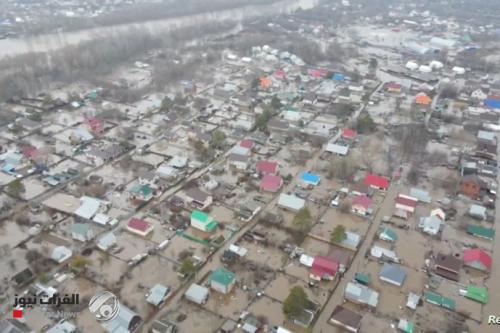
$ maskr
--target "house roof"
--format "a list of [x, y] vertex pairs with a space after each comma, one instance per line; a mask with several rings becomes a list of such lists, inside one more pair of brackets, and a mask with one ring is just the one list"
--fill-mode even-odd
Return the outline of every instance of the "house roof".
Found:
[[170, 290], [170, 288], [160, 284], [156, 284], [151, 288], [149, 296], [147, 298], [147, 302], [157, 306], [158, 305], [163, 301], [168, 294]]
[[343, 306], [339, 305], [337, 306], [336, 306], [331, 315], [331, 319], [332, 321], [336, 321], [347, 327], [359, 328], [361, 324], [362, 316], [355, 312], [343, 307]]
[[272, 191], [277, 191], [281, 186], [283, 182], [282, 178], [280, 176], [268, 175], [264, 175], [260, 183], [260, 187], [265, 190]]
[[128, 228], [144, 232], [151, 228], [152, 224], [142, 219], [137, 218], [133, 218], [128, 222], [127, 226]]
[[258, 172], [265, 173], [276, 173], [279, 167], [279, 166], [278, 162], [269, 161], [263, 160], [259, 161], [258, 161], [256, 165], [256, 169]]
[[395, 198], [395, 202], [398, 204], [414, 208], [416, 207], [418, 203], [418, 199], [416, 198], [412, 198], [412, 197], [400, 194]]
[[318, 175], [311, 173], [307, 172], [303, 172], [301, 176], [301, 181], [311, 184], [315, 185], [319, 184], [321, 177]]
[[349, 150], [349, 147], [347, 146], [341, 145], [334, 143], [328, 143], [326, 148], [325, 149], [326, 151], [334, 154], [343, 155], [347, 155]]
[[430, 203], [432, 200], [432, 199], [428, 191], [416, 188], [411, 188], [410, 191], [410, 196], [415, 198], [422, 202], [426, 203]]
[[495, 230], [493, 229], [487, 228], [480, 226], [470, 224], [466, 226], [466, 231], [470, 234], [471, 234], [475, 236], [490, 239], [494, 239], [495, 235]]
[[403, 284], [403, 283], [406, 278], [407, 273], [406, 270], [399, 265], [387, 263], [384, 263], [379, 275], [380, 279], [390, 283], [395, 284], [399, 286]]
[[474, 300], [483, 304], [486, 304], [488, 301], [488, 291], [486, 288], [474, 285], [469, 285], [468, 287], [467, 285], [465, 297]]
[[240, 141], [239, 145], [243, 147], [248, 149], [252, 149], [255, 145], [255, 142], [253, 140], [247, 139], [243, 139], [245, 140]]
[[347, 138], [353, 138], [357, 136], [357, 131], [353, 129], [349, 128], [344, 128], [342, 133], [342, 137]]
[[198, 303], [200, 303], [208, 296], [209, 292], [208, 288], [206, 288], [200, 285], [193, 283], [184, 294], [188, 299], [196, 301]]
[[281, 193], [279, 198], [278, 201], [278, 205], [295, 210], [299, 210], [305, 206], [305, 200], [295, 196], [296, 195], [291, 195], [283, 193]]
[[358, 195], [354, 197], [352, 201], [352, 205], [359, 205], [366, 209], [369, 209], [372, 205], [373, 202], [372, 199], [365, 195]]
[[430, 105], [432, 101], [432, 100], [427, 94], [423, 93], [420, 93], [416, 95], [415, 101], [417, 104], [424, 105]]
[[91, 219], [98, 211], [101, 204], [101, 200], [94, 198], [85, 196], [79, 199], [81, 204], [75, 212], [74, 214], [82, 218], [87, 219]]
[[386, 189], [389, 187], [389, 180], [385, 177], [373, 174], [369, 174], [365, 176], [364, 180], [364, 184], [368, 186], [374, 186], [379, 188]]
[[387, 227], [383, 227], [379, 235], [380, 235], [381, 238], [385, 238], [390, 240], [394, 242], [398, 239], [397, 235], [395, 231]]
[[185, 191], [186, 195], [195, 201], [204, 203], [210, 195], [210, 194], [207, 193], [199, 189], [199, 188], [194, 187], [187, 190]]
[[455, 272], [459, 271], [462, 265], [462, 261], [459, 259], [450, 254], [449, 255], [441, 254], [443, 253], [438, 253], [435, 259], [435, 262], [436, 266], [439, 266], [451, 271]]
[[469, 263], [478, 261], [483, 265], [489, 269], [491, 269], [492, 263], [492, 259], [490, 255], [484, 251], [478, 248], [474, 248], [470, 249], [465, 249], [463, 253], [463, 260], [465, 264], [469, 264]]
[[322, 277], [326, 275], [335, 276], [337, 272], [339, 267], [339, 263], [334, 261], [333, 260], [326, 257], [320, 256], [316, 256], [313, 261], [311, 270], [311, 274]]
[[147, 184], [142, 185], [140, 184], [135, 184], [130, 190], [130, 192], [135, 194], [139, 194], [145, 197], [146, 197], [152, 194], [153, 191], [151, 187]]
[[88, 232], [91, 228], [88, 224], [80, 223], [74, 223], [71, 227], [71, 232], [77, 234], [81, 235], [86, 236]]
[[210, 279], [210, 281], [214, 281], [218, 283], [226, 286], [230, 284], [234, 281], [236, 277], [235, 273], [232, 272], [224, 268], [219, 268], [212, 272]]
[[360, 284], [351, 282], [348, 282], [345, 288], [344, 292], [344, 296], [348, 299], [353, 300], [360, 303], [370, 305], [368, 306], [376, 307], [378, 303], [379, 293], [375, 291], [370, 288]]

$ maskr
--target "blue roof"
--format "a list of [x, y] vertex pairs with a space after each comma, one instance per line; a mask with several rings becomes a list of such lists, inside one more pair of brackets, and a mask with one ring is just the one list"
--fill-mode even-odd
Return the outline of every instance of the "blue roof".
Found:
[[496, 109], [500, 109], [500, 99], [496, 99], [490, 98], [484, 101], [485, 106]]
[[309, 183], [313, 185], [315, 185], [319, 184], [320, 180], [320, 176], [318, 175], [307, 172], [304, 172], [301, 177], [301, 180], [304, 182]]
[[13, 165], [9, 164], [5, 164], [2, 168], [2, 171], [9, 174], [15, 174], [15, 167]]
[[343, 74], [339, 73], [335, 73], [333, 77], [333, 80], [336, 81], [343, 81], [345, 78]]

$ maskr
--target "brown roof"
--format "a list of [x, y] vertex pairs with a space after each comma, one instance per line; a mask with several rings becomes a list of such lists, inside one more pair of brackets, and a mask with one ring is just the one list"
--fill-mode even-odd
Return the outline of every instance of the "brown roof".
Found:
[[446, 255], [441, 253], [438, 253], [435, 259], [435, 264], [436, 268], [443, 269], [452, 272], [457, 273], [459, 272], [462, 265], [462, 261], [459, 259], [450, 254]]
[[357, 313], [350, 310], [339, 305], [333, 311], [331, 316], [330, 321], [339, 323], [344, 326], [355, 328], [356, 330], [360, 327], [362, 316]]
[[186, 191], [186, 195], [195, 201], [202, 203], [211, 195], [207, 193], [200, 190], [199, 188], [194, 187], [187, 190]]
[[336, 247], [329, 252], [328, 257], [328, 258], [332, 259], [340, 264], [346, 266], [344, 267], [348, 267], [351, 259], [351, 255], [350, 251], [339, 248]]

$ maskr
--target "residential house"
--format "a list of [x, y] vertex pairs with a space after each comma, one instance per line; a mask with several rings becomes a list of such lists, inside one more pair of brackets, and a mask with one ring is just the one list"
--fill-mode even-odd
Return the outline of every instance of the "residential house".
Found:
[[53, 249], [51, 256], [51, 258], [59, 264], [69, 259], [72, 255], [72, 250], [64, 246], [58, 246]]
[[310, 278], [317, 281], [326, 280], [333, 280], [335, 277], [339, 269], [339, 263], [334, 261], [330, 258], [319, 256], [314, 257], [314, 258], [310, 272]]
[[411, 188], [410, 191], [409, 196], [418, 199], [418, 201], [425, 203], [431, 203], [432, 199], [428, 191], [416, 188]]
[[348, 282], [345, 288], [344, 293], [344, 299], [352, 302], [356, 304], [365, 305], [374, 308], [378, 305], [379, 293], [364, 285], [352, 282]]
[[116, 237], [113, 232], [108, 232], [110, 233], [107, 233], [101, 237], [99, 239], [97, 242], [97, 247], [103, 251], [106, 251], [113, 247], [115, 244], [116, 246]]
[[200, 305], [205, 303], [207, 301], [209, 294], [209, 289], [197, 284], [193, 283], [184, 294], [185, 298], [195, 303]]
[[469, 234], [479, 238], [483, 238], [489, 240], [493, 240], [495, 237], [495, 229], [491, 228], [487, 228], [480, 226], [470, 224], [466, 226], [466, 232]]
[[97, 135], [101, 134], [104, 130], [104, 122], [102, 119], [95, 117], [90, 117], [85, 119], [84, 123], [89, 131], [95, 135]]
[[335, 155], [341, 156], [345, 156], [347, 155], [349, 150], [349, 146], [345, 145], [341, 145], [334, 143], [330, 143], [332, 142], [328, 143], [325, 149], [325, 151], [331, 153]]
[[398, 83], [394, 82], [387, 82], [384, 87], [387, 92], [396, 94], [400, 94], [402, 91], [402, 85]]
[[408, 218], [413, 214], [415, 210], [418, 203], [418, 199], [406, 195], [400, 194], [395, 198], [395, 215], [401, 218], [407, 219]]
[[397, 286], [402, 286], [403, 283], [406, 278], [407, 273], [405, 269], [401, 266], [396, 264], [386, 263], [384, 263], [379, 275], [379, 279]]
[[286, 133], [288, 132], [290, 128], [290, 124], [288, 122], [275, 118], [273, 118], [268, 121], [267, 126], [268, 130], [272, 133]]
[[307, 186], [312, 185], [310, 186], [315, 186], [319, 185], [321, 178], [320, 176], [309, 172], [303, 172], [300, 178], [300, 182], [301, 182], [303, 186]]
[[257, 162], [256, 166], [256, 170], [259, 174], [264, 175], [277, 175], [279, 172], [279, 164], [280, 163], [271, 161], [263, 160], [262, 160]]
[[249, 139], [245, 139], [241, 141], [240, 141], [239, 145], [243, 147], [251, 150], [255, 148], [256, 144], [255, 141]]
[[357, 135], [357, 131], [351, 128], [344, 128], [342, 131], [342, 135], [341, 135], [343, 139], [349, 140], [353, 140], [355, 139]]
[[361, 323], [363, 316], [340, 305], [337, 305], [330, 316], [329, 323], [343, 328], [350, 332], [357, 333], [361, 327]]
[[480, 199], [482, 195], [482, 191], [486, 186], [485, 182], [481, 180], [478, 176], [474, 175], [468, 175], [463, 177], [461, 181], [460, 186], [459, 192], [471, 198], [476, 200]]
[[216, 221], [211, 217], [207, 214], [201, 211], [197, 210], [193, 210], [190, 217], [192, 227], [195, 228], [204, 232], [212, 232], [217, 227], [218, 223], [217, 221]]
[[124, 332], [133, 333], [138, 332], [139, 327], [142, 325], [142, 318], [122, 303], [121, 302], [118, 313], [113, 319], [106, 321], [102, 321], [101, 324], [107, 332], [112, 333]]
[[472, 248], [463, 250], [463, 261], [465, 266], [486, 272], [490, 271], [492, 264], [492, 258], [488, 253], [481, 249], [477, 248]]
[[473, 100], [482, 102], [488, 98], [488, 95], [481, 89], [477, 89], [473, 91], [470, 96]]
[[138, 218], [131, 218], [127, 225], [126, 229], [130, 232], [138, 235], [142, 237], [145, 237], [149, 235], [153, 230], [154, 229], [154, 225], [142, 219]]
[[455, 281], [459, 281], [459, 276], [462, 265], [462, 261], [451, 254], [446, 255], [441, 253], [438, 253], [435, 258], [434, 263], [434, 268], [433, 270], [436, 274], [448, 279]]
[[234, 167], [235, 169], [244, 171], [248, 168], [250, 159], [248, 156], [235, 154], [230, 154], [228, 157], [228, 161], [230, 166]]
[[80, 205], [74, 213], [77, 219], [84, 221], [90, 221], [99, 211], [103, 207], [107, 206], [108, 203], [96, 198], [86, 196], [80, 197]]
[[485, 106], [492, 109], [500, 109], [500, 96], [488, 96], [486, 100], [484, 100], [484, 106]]
[[212, 196], [209, 194], [199, 189], [199, 188], [194, 187], [185, 191], [186, 197], [186, 201], [190, 204], [202, 210], [206, 209], [206, 208], [212, 204], [213, 200]]
[[317, 102], [317, 97], [316, 93], [312, 92], [307, 92], [303, 97], [302, 101], [306, 104], [313, 104]]
[[81, 223], [75, 223], [71, 226], [71, 230], [72, 238], [83, 242], [89, 241], [94, 238], [94, 234], [93, 230], [89, 224]]
[[378, 235], [379, 239], [393, 243], [397, 241], [398, 238], [396, 232], [393, 230], [387, 227], [382, 227], [379, 232]]
[[283, 179], [279, 176], [272, 175], [268, 174], [267, 174], [262, 177], [260, 184], [260, 190], [265, 191], [272, 192], [276, 192], [280, 190], [283, 184]]
[[295, 196], [296, 195], [291, 195], [283, 193], [281, 193], [278, 200], [278, 204], [277, 204], [280, 208], [296, 212], [305, 207], [305, 200]]
[[146, 297], [146, 301], [154, 306], [158, 307], [162, 305], [170, 294], [170, 288], [165, 286], [161, 284], [156, 284], [151, 288]]
[[481, 151], [485, 151], [489, 153], [496, 154], [497, 152], [497, 135], [493, 132], [489, 131], [479, 130], [477, 136], [477, 150]]
[[210, 285], [212, 289], [223, 294], [227, 294], [231, 292], [235, 284], [236, 280], [236, 274], [224, 268], [219, 268], [212, 272], [210, 279]]
[[432, 236], [437, 235], [441, 230], [441, 228], [443, 224], [443, 220], [439, 218], [439, 217], [435, 215], [430, 215], [432, 216], [422, 217], [420, 218], [418, 226], [423, 232], [428, 234]]
[[417, 94], [415, 98], [415, 103], [420, 106], [424, 106], [426, 107], [431, 105], [432, 101], [432, 100], [427, 94], [422, 92], [422, 93]]
[[139, 183], [135, 185], [130, 189], [131, 199], [134, 200], [146, 202], [152, 199], [154, 194], [153, 193], [153, 189], [147, 184], [142, 185]]
[[389, 186], [389, 179], [385, 177], [373, 174], [367, 174], [364, 179], [364, 184], [371, 187], [375, 189], [384, 190], [385, 192]]
[[363, 216], [366, 216], [371, 214], [373, 210], [372, 207], [373, 203], [372, 199], [365, 195], [358, 195], [353, 198], [351, 207], [351, 211], [356, 214]]

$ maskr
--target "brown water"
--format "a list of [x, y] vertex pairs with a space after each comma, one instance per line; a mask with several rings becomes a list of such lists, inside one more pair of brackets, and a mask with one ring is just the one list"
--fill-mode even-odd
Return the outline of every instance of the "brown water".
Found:
[[145, 30], [155, 34], [164, 33], [171, 30], [212, 22], [222, 21], [226, 20], [237, 21], [262, 15], [266, 15], [282, 13], [289, 13], [299, 8], [306, 9], [314, 7], [320, 0], [283, 0], [270, 5], [256, 5], [215, 12], [198, 14], [139, 23], [134, 23], [112, 26], [87, 29], [77, 31], [56, 33], [22, 38], [0, 40], [0, 58], [32, 52], [45, 52], [58, 49], [68, 45], [75, 45], [79, 43], [97, 38], [125, 32], [131, 29]]

